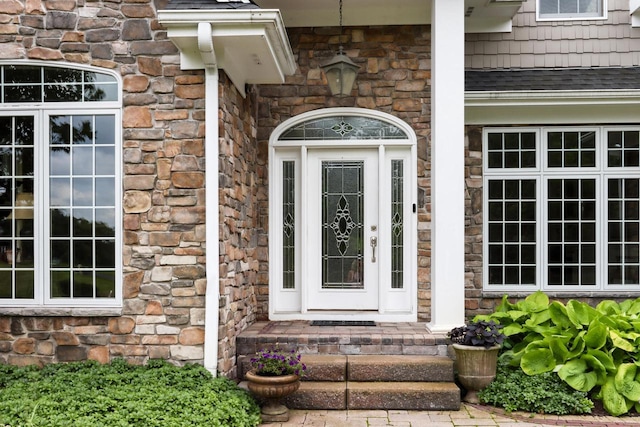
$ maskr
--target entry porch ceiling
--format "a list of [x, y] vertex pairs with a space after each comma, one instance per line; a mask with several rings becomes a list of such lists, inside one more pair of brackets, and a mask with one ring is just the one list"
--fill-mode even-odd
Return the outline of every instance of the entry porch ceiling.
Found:
[[[409, 25], [431, 24], [431, 0], [343, 0], [343, 26]], [[286, 27], [323, 27], [339, 25], [339, 0], [254, 0], [262, 9], [279, 9]], [[525, 0], [465, 0], [465, 32], [469, 33], [486, 32], [510, 32], [512, 19], [520, 8]]]

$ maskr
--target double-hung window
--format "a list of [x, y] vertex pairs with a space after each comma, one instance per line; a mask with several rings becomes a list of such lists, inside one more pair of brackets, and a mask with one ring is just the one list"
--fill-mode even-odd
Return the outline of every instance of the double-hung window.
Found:
[[559, 20], [582, 19], [597, 19], [606, 18], [606, 0], [537, 0], [537, 15], [539, 20]]
[[640, 291], [640, 128], [604, 127], [578, 128], [521, 128], [485, 129], [483, 134], [484, 152], [484, 284], [486, 290], [515, 291], [530, 291], [540, 289], [547, 291]]
[[31, 63], [0, 64], [0, 307], [31, 306], [53, 307], [118, 306], [121, 302], [121, 239], [118, 225], [121, 221], [120, 136], [120, 87], [116, 76], [101, 71]]

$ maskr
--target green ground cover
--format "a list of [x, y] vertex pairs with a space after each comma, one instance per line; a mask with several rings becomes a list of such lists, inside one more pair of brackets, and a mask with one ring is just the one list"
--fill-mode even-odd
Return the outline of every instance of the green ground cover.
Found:
[[214, 378], [203, 366], [193, 365], [178, 367], [159, 361], [151, 361], [145, 366], [133, 366], [118, 358], [110, 364], [102, 365], [92, 361], [48, 365], [43, 368], [0, 365], [0, 426], [55, 427], [117, 427], [121, 426], [168, 427], [189, 426], [254, 427], [260, 424], [260, 409], [248, 393], [226, 378]]

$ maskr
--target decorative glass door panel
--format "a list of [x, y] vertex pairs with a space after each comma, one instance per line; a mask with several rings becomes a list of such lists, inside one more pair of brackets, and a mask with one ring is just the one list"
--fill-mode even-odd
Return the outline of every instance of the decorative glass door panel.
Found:
[[310, 280], [308, 309], [343, 310], [375, 310], [378, 306], [378, 272], [376, 256], [378, 233], [378, 199], [377, 195], [378, 181], [378, 156], [376, 150], [360, 150], [356, 151], [340, 150], [320, 150], [309, 153], [309, 175], [310, 189], [308, 202], [310, 209], [310, 234], [318, 237], [310, 239], [311, 247], [309, 253]]
[[362, 161], [323, 161], [321, 166], [322, 174], [322, 289], [363, 289], [364, 281], [362, 268], [364, 254], [363, 225], [363, 169], [364, 165]]

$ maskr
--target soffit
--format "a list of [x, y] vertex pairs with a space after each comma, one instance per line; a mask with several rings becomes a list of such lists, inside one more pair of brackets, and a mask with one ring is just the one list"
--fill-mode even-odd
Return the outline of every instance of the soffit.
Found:
[[[392, 2], [388, 0], [343, 0], [343, 26], [411, 25], [424, 25], [431, 24], [431, 0], [396, 0]], [[253, 0], [261, 7], [267, 9], [279, 9], [287, 27], [316, 27], [339, 26], [339, 0]], [[511, 30], [511, 20], [520, 8], [524, 0], [465, 0], [465, 22], [466, 32], [502, 32]]]

